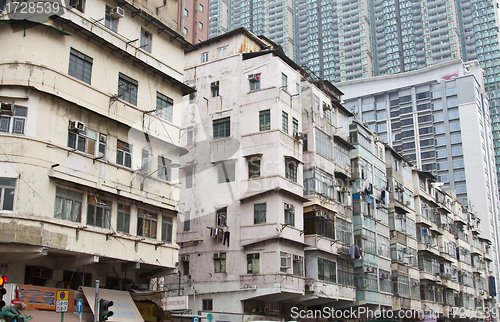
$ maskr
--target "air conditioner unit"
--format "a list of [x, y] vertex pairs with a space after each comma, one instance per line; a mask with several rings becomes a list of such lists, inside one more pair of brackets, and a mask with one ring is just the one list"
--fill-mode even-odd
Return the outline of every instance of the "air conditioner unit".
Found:
[[216, 259], [220, 258], [220, 253], [214, 253], [213, 258]]
[[211, 83], [211, 88], [218, 88], [219, 86], [219, 81], [216, 81]]
[[420, 283], [417, 281], [415, 281], [415, 283], [414, 281], [412, 285], [414, 286], [418, 286]]
[[301, 256], [297, 255], [294, 254], [293, 257], [294, 262], [295, 261], [299, 261]]
[[77, 121], [70, 121], [69, 126], [69, 130], [72, 131], [79, 132], [83, 132], [85, 129], [85, 124], [83, 122]]
[[305, 284], [305, 292], [314, 292], [314, 288], [312, 283], [309, 283]]
[[374, 271], [374, 268], [370, 266], [364, 266], [364, 273], [370, 273]]
[[14, 110], [14, 106], [13, 104], [3, 103], [2, 102], [0, 110], [0, 114], [5, 115], [13, 115]]
[[123, 18], [125, 13], [123, 8], [119, 7], [115, 7], [110, 10], [110, 16], [115, 19]]
[[249, 74], [248, 76], [248, 80], [252, 82], [256, 82], [256, 81], [260, 80], [260, 74]]
[[189, 255], [182, 255], [184, 256], [180, 256], [180, 261], [183, 262], [188, 262], [189, 260]]
[[406, 206], [410, 206], [411, 202], [410, 204], [410, 201], [406, 201], [405, 204]]
[[293, 135], [294, 138], [298, 140], [303, 140], [304, 138], [304, 136], [302, 132], [294, 132]]
[[287, 210], [293, 210], [294, 208], [295, 207], [291, 204], [285, 203], [284, 205], [284, 209]]

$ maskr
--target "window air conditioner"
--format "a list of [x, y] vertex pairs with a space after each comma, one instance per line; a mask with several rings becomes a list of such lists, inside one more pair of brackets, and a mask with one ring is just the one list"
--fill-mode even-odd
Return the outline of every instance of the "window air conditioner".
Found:
[[218, 88], [219, 86], [219, 81], [216, 81], [211, 83], [211, 88]]
[[313, 284], [305, 284], [305, 292], [314, 292], [314, 289]]
[[180, 256], [180, 261], [183, 262], [188, 262], [189, 260], [189, 255], [182, 255], [184, 256]]
[[248, 76], [248, 80], [252, 82], [256, 82], [256, 81], [260, 80], [260, 74], [249, 74]]
[[284, 209], [287, 210], [293, 210], [293, 208], [294, 208], [292, 204], [285, 203], [284, 205]]
[[115, 19], [123, 18], [125, 13], [123, 8], [119, 7], [113, 7], [110, 12], [110, 16]]
[[304, 138], [303, 133], [301, 132], [294, 132], [293, 135], [296, 140], [303, 140]]
[[14, 105], [13, 104], [3, 103], [2, 102], [0, 110], [0, 114], [5, 115], [13, 115], [14, 107]]
[[216, 259], [220, 258], [220, 253], [214, 253], [213, 258]]
[[83, 132], [85, 129], [85, 124], [83, 122], [77, 121], [70, 121], [69, 128], [70, 131], [81, 132]]

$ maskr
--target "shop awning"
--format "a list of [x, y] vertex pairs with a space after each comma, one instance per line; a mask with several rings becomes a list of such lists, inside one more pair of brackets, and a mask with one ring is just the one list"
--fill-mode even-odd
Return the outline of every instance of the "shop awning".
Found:
[[[114, 305], [109, 309], [114, 312], [113, 316], [109, 317], [108, 321], [131, 322], [145, 322], [131, 297], [129, 292], [105, 289], [99, 289], [99, 298], [113, 301]], [[94, 313], [95, 288], [87, 287], [81, 287], [82, 290], [88, 302], [93, 313]]]

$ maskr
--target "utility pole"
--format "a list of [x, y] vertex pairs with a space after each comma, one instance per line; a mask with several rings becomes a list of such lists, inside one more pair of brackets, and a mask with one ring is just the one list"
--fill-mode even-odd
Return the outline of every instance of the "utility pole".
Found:
[[98, 280], [96, 280], [95, 291], [95, 298], [94, 315], [94, 322], [98, 322], [99, 310], [99, 287], [100, 281]]

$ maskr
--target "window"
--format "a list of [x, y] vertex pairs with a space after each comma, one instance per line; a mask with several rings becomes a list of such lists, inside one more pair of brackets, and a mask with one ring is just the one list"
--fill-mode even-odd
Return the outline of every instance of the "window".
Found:
[[183, 12], [185, 17], [188, 17], [188, 11], [185, 7]]
[[[7, 113], [0, 116], [0, 132], [12, 133], [19, 134], [24, 134], [25, 125], [27, 113], [27, 108], [25, 107], [16, 106], [11, 104], [2, 104], [1, 108], [3, 111], [7, 111]], [[5, 115], [10, 114], [12, 115]]]
[[184, 214], [184, 231], [189, 231], [190, 229], [190, 211], [186, 211]]
[[158, 92], [157, 91], [156, 108], [156, 112], [159, 117], [166, 120], [170, 122], [172, 122], [173, 116], [173, 100], [170, 98]]
[[171, 171], [170, 167], [167, 166], [172, 163], [172, 161], [162, 156], [158, 156], [158, 172], [157, 170], [158, 175], [158, 179], [169, 181], [171, 180]]
[[336, 232], [337, 240], [346, 245], [350, 245], [352, 244], [352, 240], [353, 228], [351, 223], [342, 219], [338, 217], [336, 217]]
[[193, 182], [193, 170], [192, 168], [190, 169], [186, 169], [184, 170], [186, 183], [186, 188], [192, 188]]
[[292, 126], [293, 134], [300, 132], [298, 130], [298, 120], [296, 118], [292, 118]]
[[[86, 127], [82, 130], [78, 130], [74, 128], [72, 122], [70, 122], [68, 134], [68, 147], [92, 155], [96, 155], [96, 149], [98, 132], [97, 132]], [[97, 156], [100, 157], [104, 157], [106, 146], [106, 135], [99, 134], [99, 142]]]
[[213, 120], [213, 138], [216, 139], [230, 136], [230, 117], [226, 117], [221, 119]]
[[221, 273], [226, 272], [226, 253], [215, 253], [214, 256], [214, 272], [217, 273]]
[[254, 224], [257, 224], [266, 223], [266, 203], [263, 203], [259, 204], [254, 204]]
[[332, 123], [332, 116], [331, 109], [329, 108], [324, 108], [323, 113], [323, 115], [325, 119], [328, 123]]
[[134, 105], [137, 105], [137, 100], [138, 82], [135, 80], [123, 74], [119, 73], [118, 92], [118, 97], [121, 99]]
[[303, 276], [303, 257], [298, 255], [293, 255], [293, 275]]
[[202, 12], [204, 11], [204, 8], [202, 4], [200, 4], [199, 7], [199, 11]]
[[208, 52], [203, 52], [201, 55], [201, 63], [204, 63], [209, 61], [209, 59]]
[[222, 183], [235, 181], [235, 163], [233, 162], [221, 162], [217, 164], [218, 176], [218, 183]]
[[189, 274], [189, 261], [184, 261], [182, 262], [183, 266], [183, 274], [184, 276], [188, 276]]
[[253, 160], [249, 160], [248, 164], [249, 178], [256, 178], [260, 177], [260, 159], [251, 159]]
[[297, 163], [295, 160], [291, 159], [287, 159], [285, 162], [285, 178], [290, 180], [294, 182], [297, 182]]
[[288, 114], [286, 112], [282, 111], [282, 128], [283, 132], [288, 133]]
[[338, 282], [337, 281], [336, 262], [335, 262], [320, 258], [318, 258], [318, 280], [320, 280], [334, 283]]
[[223, 207], [225, 208], [218, 209], [216, 212], [216, 226], [227, 227], [227, 207]]
[[316, 152], [331, 160], [333, 159], [333, 157], [332, 138], [317, 128], [315, 129], [316, 143]]
[[345, 259], [339, 259], [341, 258], [337, 259], [337, 283], [345, 285], [354, 286], [354, 266], [353, 262]]
[[106, 4], [105, 13], [105, 26], [115, 32], [117, 32], [117, 29], [118, 19], [112, 17], [111, 15], [111, 11], [113, 8], [107, 5]]
[[148, 149], [142, 149], [142, 156], [141, 171], [146, 174], [150, 173], [151, 171], [152, 154], [150, 153]]
[[116, 162], [117, 164], [122, 165], [126, 167], [131, 168], [131, 147], [129, 144], [119, 140], [117, 140], [117, 157]]
[[260, 89], [260, 74], [250, 74], [248, 77], [248, 78], [250, 85], [250, 89], [251, 91]]
[[203, 30], [203, 26], [202, 22], [199, 22], [199, 29], [202, 30]]
[[286, 76], [283, 72], [282, 74], [282, 85], [281, 85], [283, 90], [287, 91], [287, 81], [288, 83], [287, 78], [288, 80], [287, 74]]
[[[65, 220], [76, 222], [81, 222], [81, 211], [83, 198], [81, 193], [70, 190], [60, 188], [56, 186], [56, 198], [54, 207], [55, 209], [55, 213], [54, 217]], [[14, 189], [15, 179], [0, 179], [0, 186], [2, 186], [2, 193], [7, 191], [5, 180], [12, 180], [12, 189], [10, 189], [9, 196], [12, 192], [12, 198], [8, 205], [11, 205], [11, 209], [5, 209], [5, 198], [2, 194], [2, 200], [3, 210], [12, 210], [13, 196]]]
[[78, 10], [83, 13], [84, 12], [85, 0], [70, 0], [70, 7], [74, 8]]
[[185, 27], [183, 27], [183, 34], [186, 35], [188, 34], [188, 29]]
[[258, 274], [259, 272], [259, 253], [256, 253], [252, 254], [247, 254], [247, 274]]
[[291, 226], [294, 226], [295, 220], [295, 206], [291, 204], [285, 203], [284, 206], [284, 220], [285, 224], [287, 224]]
[[103, 199], [96, 196], [90, 195], [88, 196], [87, 213], [87, 225], [90, 225], [110, 229], [111, 207], [111, 201]]
[[93, 62], [92, 58], [71, 48], [70, 51], [69, 65], [68, 74], [86, 83], [91, 84], [91, 75]]
[[271, 126], [270, 114], [270, 110], [266, 110], [262, 111], [259, 111], [259, 131], [265, 131], [270, 130]]
[[193, 144], [193, 127], [188, 127], [186, 133], [186, 137], [187, 145], [189, 145]]
[[217, 58], [219, 59], [227, 56], [227, 46], [223, 46], [225, 47], [219, 47], [217, 50]]
[[152, 33], [142, 28], [141, 28], [140, 47], [142, 49], [150, 53], [151, 53], [152, 39]]
[[164, 242], [168, 243], [172, 243], [173, 225], [173, 221], [171, 217], [166, 216], [162, 216], [162, 235], [161, 240]]
[[157, 234], [157, 222], [158, 218], [157, 214], [152, 213], [146, 210], [138, 209], [137, 236], [141, 236], [155, 239]]
[[128, 234], [129, 233], [130, 221], [130, 206], [125, 205], [121, 204], [118, 204], [117, 225], [115, 230], [120, 231]]
[[213, 300], [211, 299], [203, 299], [202, 302], [202, 310], [205, 311], [212, 311], [213, 309]]

